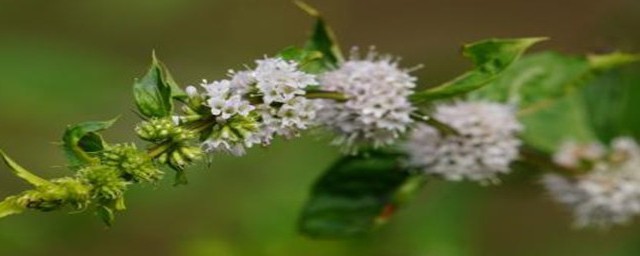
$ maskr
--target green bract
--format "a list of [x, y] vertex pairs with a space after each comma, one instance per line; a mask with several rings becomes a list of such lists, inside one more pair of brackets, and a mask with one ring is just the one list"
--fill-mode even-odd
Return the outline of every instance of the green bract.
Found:
[[83, 164], [95, 163], [99, 160], [93, 154], [104, 149], [105, 143], [99, 132], [111, 127], [117, 119], [115, 119], [108, 121], [100, 121], [86, 122], [70, 126], [66, 130], [63, 136], [63, 148], [71, 167], [74, 168]]

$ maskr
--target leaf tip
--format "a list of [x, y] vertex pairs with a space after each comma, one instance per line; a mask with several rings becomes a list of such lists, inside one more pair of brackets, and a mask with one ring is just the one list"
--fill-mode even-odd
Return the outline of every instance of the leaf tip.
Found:
[[315, 17], [320, 17], [320, 14], [318, 10], [307, 3], [303, 1], [299, 0], [294, 0], [293, 3], [299, 8], [305, 12], [309, 15]]

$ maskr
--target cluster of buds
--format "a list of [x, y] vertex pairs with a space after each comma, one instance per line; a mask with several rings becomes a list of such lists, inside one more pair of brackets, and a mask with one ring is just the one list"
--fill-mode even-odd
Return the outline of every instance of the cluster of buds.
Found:
[[127, 188], [130, 183], [124, 179], [122, 170], [117, 169], [109, 166], [101, 165], [95, 165], [93, 166], [88, 166], [79, 170], [77, 174], [78, 176], [92, 187], [91, 192], [92, 196], [96, 198], [101, 202], [121, 201]]
[[181, 127], [172, 120], [167, 118], [161, 119], [153, 119], [143, 122], [135, 128], [136, 132], [141, 139], [151, 142], [157, 145], [151, 149], [152, 153], [151, 157], [155, 157], [159, 163], [168, 164], [172, 167], [182, 170], [185, 166], [201, 158], [202, 152], [201, 148], [192, 142], [197, 139], [197, 133], [192, 130]]
[[118, 144], [109, 147], [100, 153], [100, 158], [103, 165], [115, 168], [121, 170], [123, 173], [123, 177], [125, 180], [129, 180], [133, 182], [152, 182], [160, 180], [163, 176], [163, 172], [155, 166], [147, 154], [138, 150], [134, 144]]

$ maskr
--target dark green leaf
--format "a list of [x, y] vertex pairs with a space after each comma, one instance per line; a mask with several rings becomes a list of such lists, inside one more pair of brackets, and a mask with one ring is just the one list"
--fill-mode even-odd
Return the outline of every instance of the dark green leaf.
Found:
[[91, 154], [100, 151], [104, 148], [105, 143], [98, 132], [109, 128], [117, 119], [106, 121], [102, 121], [86, 122], [70, 126], [66, 130], [63, 136], [63, 149], [72, 167], [76, 167], [82, 164], [93, 163], [98, 160], [91, 156]]
[[106, 226], [110, 227], [113, 225], [115, 218], [114, 211], [108, 207], [102, 205], [97, 207], [96, 211], [96, 215], [104, 222]]
[[[306, 235], [319, 238], [333, 238], [357, 236], [367, 234], [381, 224], [393, 213], [395, 209], [420, 187], [407, 169], [402, 166], [402, 155], [371, 151], [359, 155], [343, 157], [328, 170], [316, 183], [313, 187], [311, 196], [305, 206], [299, 221], [299, 230]], [[422, 180], [418, 183], [422, 185]]]
[[310, 39], [306, 42], [304, 49], [313, 52], [318, 52], [322, 54], [322, 63], [325, 69], [334, 68], [340, 61], [345, 61], [333, 31], [325, 22], [317, 10], [309, 5], [301, 1], [294, 1], [299, 7], [310, 15], [316, 18], [316, 22]]
[[476, 68], [444, 84], [415, 93], [411, 98], [413, 102], [422, 102], [444, 98], [454, 97], [481, 88], [500, 76], [502, 72], [521, 56], [526, 50], [536, 43], [545, 40], [545, 38], [521, 38], [517, 39], [494, 39], [482, 41], [463, 46], [463, 55], [473, 61]]
[[[21, 178], [31, 184], [35, 186], [51, 185], [52, 184], [48, 181], [35, 175], [18, 164], [10, 158], [0, 149], [0, 155], [5, 163], [12, 171], [15, 175]], [[8, 207], [6, 204], [4, 207]]]
[[171, 115], [173, 110], [173, 104], [172, 100], [173, 96], [182, 97], [179, 95], [174, 95], [173, 90], [179, 88], [164, 65], [156, 58], [155, 54], [153, 54], [152, 63], [147, 73], [140, 79], [135, 81], [133, 88], [136, 105], [141, 114], [147, 117], [167, 117]]

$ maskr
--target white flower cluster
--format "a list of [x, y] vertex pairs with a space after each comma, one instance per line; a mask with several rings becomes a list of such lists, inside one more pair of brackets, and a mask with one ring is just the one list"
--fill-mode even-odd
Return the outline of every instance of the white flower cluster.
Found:
[[186, 91], [189, 97], [194, 98], [200, 97], [204, 99], [204, 103], [210, 110], [216, 121], [212, 134], [203, 144], [205, 150], [210, 152], [223, 151], [236, 155], [244, 155], [245, 148], [249, 148], [256, 144], [269, 144], [274, 135], [281, 135], [289, 137], [297, 134], [299, 130], [306, 129], [315, 117], [315, 105], [304, 97], [306, 87], [310, 85], [317, 85], [315, 77], [299, 70], [297, 62], [284, 60], [280, 58], [267, 58], [256, 61], [256, 69], [238, 72], [229, 71], [230, 79], [215, 81], [211, 83], [205, 82], [201, 85], [205, 90], [205, 94], [199, 94], [195, 87], [188, 87]]
[[348, 151], [353, 151], [358, 143], [370, 143], [377, 147], [392, 144], [408, 127], [412, 122], [410, 115], [414, 108], [407, 97], [412, 93], [415, 86], [416, 78], [410, 75], [408, 70], [399, 69], [397, 60], [387, 56], [379, 56], [372, 51], [363, 59], [359, 58], [356, 54], [352, 54], [351, 59], [339, 65], [338, 69], [326, 73], [320, 76], [321, 89], [343, 93], [350, 99], [343, 103], [327, 100], [321, 101], [318, 116], [320, 122], [335, 131], [339, 135], [333, 143], [343, 145]]
[[555, 200], [570, 207], [575, 217], [575, 226], [584, 227], [588, 226], [605, 228], [615, 224], [624, 224], [640, 213], [640, 147], [632, 138], [622, 137], [613, 140], [609, 150], [597, 143], [582, 145], [572, 142], [566, 142], [554, 156], [556, 163], [569, 168], [587, 168], [588, 173], [575, 177], [569, 178], [555, 174], [548, 174], [543, 177], [543, 184]]
[[253, 77], [256, 86], [262, 94], [262, 101], [265, 103], [259, 106], [259, 112], [262, 120], [259, 131], [255, 138], [264, 144], [268, 144], [275, 135], [280, 135], [288, 138], [297, 135], [300, 130], [306, 129], [312, 124], [316, 116], [316, 104], [304, 97], [306, 87], [318, 84], [314, 75], [308, 74], [299, 70], [296, 62], [279, 59], [268, 59], [257, 61], [257, 67], [253, 73]]
[[425, 173], [441, 175], [446, 179], [455, 181], [467, 179], [484, 183], [497, 183], [497, 174], [510, 172], [509, 165], [518, 157], [519, 147], [521, 143], [517, 136], [523, 128], [516, 118], [512, 106], [486, 102], [459, 102], [451, 104], [436, 106], [434, 117], [456, 130], [458, 134], [442, 134], [436, 128], [423, 124], [418, 125], [412, 132], [405, 148], [409, 155], [410, 165], [422, 168]]

